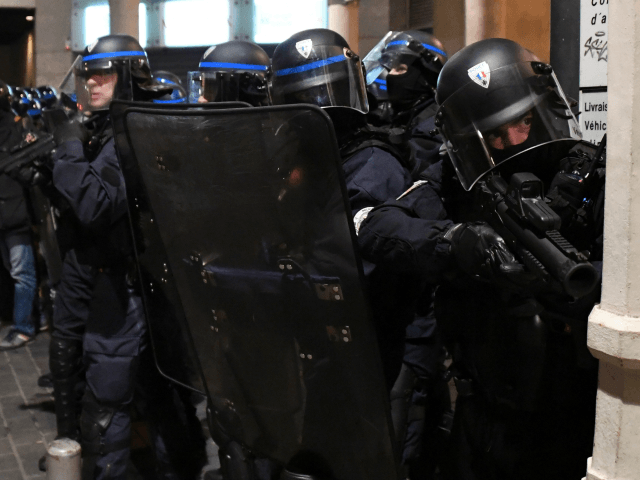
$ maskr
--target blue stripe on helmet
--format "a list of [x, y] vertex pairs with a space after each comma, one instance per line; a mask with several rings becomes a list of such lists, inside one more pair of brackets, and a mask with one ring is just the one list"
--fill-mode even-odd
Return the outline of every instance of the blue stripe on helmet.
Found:
[[215, 62], [200, 62], [199, 66], [202, 68], [221, 68], [241, 70], [250, 70], [267, 71], [269, 67], [264, 65], [244, 64], [235, 63]]
[[101, 59], [108, 58], [134, 57], [146, 57], [145, 51], [120, 51], [116, 52], [98, 53], [93, 55], [89, 55], [83, 58], [84, 62]]
[[182, 103], [186, 103], [186, 98], [179, 98], [181, 99], [177, 99], [159, 100], [155, 99], [154, 98], [153, 103], [164, 104], [171, 104]]
[[[430, 51], [432, 51], [445, 57], [447, 57], [447, 56], [446, 52], [428, 44], [422, 43], [422, 46], [426, 49]], [[396, 41], [389, 42], [386, 46], [401, 45], [409, 45], [410, 42], [405, 40], [394, 40]]]
[[174, 85], [176, 85], [176, 83], [170, 80], [162, 78], [159, 78], [159, 82], [162, 83]]
[[41, 110], [37, 109], [29, 109], [27, 112], [29, 116], [34, 116], [39, 115], [41, 114]]
[[326, 59], [295, 67], [284, 69], [275, 72], [275, 75], [282, 76], [299, 73], [314, 69], [323, 67], [332, 64], [347, 60], [347, 58], [343, 55], [338, 55]]
[[445, 57], [447, 57], [447, 55], [444, 51], [437, 48], [431, 45], [427, 44], [422, 44], [425, 49], [432, 51]]
[[386, 86], [387, 82], [386, 80], [377, 78], [379, 79], [374, 80], [374, 84], [375, 83]]

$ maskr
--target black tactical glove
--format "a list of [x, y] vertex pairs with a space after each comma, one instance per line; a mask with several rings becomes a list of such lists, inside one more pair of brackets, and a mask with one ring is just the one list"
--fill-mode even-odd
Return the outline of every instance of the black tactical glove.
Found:
[[454, 256], [459, 267], [468, 274], [486, 280], [495, 282], [503, 286], [526, 287], [535, 277], [530, 273], [525, 271], [524, 267], [509, 250], [503, 238], [498, 235], [488, 224], [481, 222], [457, 224], [446, 233], [445, 238], [451, 243], [451, 251]]
[[86, 128], [80, 123], [76, 121], [70, 121], [61, 124], [53, 132], [54, 139], [57, 145], [60, 145], [68, 141], [77, 139], [84, 144], [89, 140], [90, 136]]

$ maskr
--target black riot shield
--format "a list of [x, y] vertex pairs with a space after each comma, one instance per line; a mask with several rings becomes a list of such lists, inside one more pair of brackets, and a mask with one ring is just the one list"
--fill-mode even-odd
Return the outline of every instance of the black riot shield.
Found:
[[[177, 324], [183, 322], [197, 359], [215, 425], [258, 457], [268, 457], [284, 465], [321, 474], [322, 478], [358, 480], [398, 479], [392, 444], [390, 416], [376, 339], [362, 288], [362, 268], [355, 249], [355, 236], [331, 121], [321, 109], [304, 105], [281, 107], [211, 110], [161, 110], [140, 105], [114, 103], [112, 107], [118, 150], [126, 181], [148, 316], [152, 325], [155, 314], [169, 314]], [[172, 343], [159, 348], [175, 348]]]
[[50, 286], [54, 287], [58, 284], [62, 270], [62, 255], [58, 241], [57, 230], [57, 213], [49, 198], [42, 190], [40, 186], [32, 186], [29, 190], [31, 202], [33, 218], [33, 224], [37, 232], [39, 249], [46, 264], [48, 278]]

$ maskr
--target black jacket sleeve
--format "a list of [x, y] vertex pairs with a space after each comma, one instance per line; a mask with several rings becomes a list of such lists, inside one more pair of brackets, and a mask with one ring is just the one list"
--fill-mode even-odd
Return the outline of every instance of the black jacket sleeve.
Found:
[[56, 188], [69, 203], [80, 223], [94, 232], [100, 232], [112, 225], [126, 215], [127, 210], [126, 195], [124, 182], [115, 151], [114, 140], [110, 139], [92, 162], [87, 161], [84, 154], [82, 143], [78, 140], [67, 141], [57, 148], [54, 158], [53, 181]]
[[395, 272], [420, 273], [434, 282], [450, 260], [448, 243], [443, 240], [444, 233], [454, 224], [448, 218], [443, 204], [438, 194], [427, 181], [414, 184], [408, 171], [390, 154], [373, 146], [358, 152], [344, 162], [344, 167], [348, 192], [362, 256], [366, 260]]

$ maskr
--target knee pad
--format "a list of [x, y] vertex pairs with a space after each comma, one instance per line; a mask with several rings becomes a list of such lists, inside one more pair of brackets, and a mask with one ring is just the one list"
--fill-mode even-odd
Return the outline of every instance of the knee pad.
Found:
[[96, 455], [102, 456], [115, 451], [128, 448], [130, 444], [130, 438], [125, 439], [111, 443], [105, 443], [104, 436], [115, 415], [118, 410], [116, 407], [100, 403], [91, 391], [88, 388], [82, 402], [82, 411], [80, 419], [80, 423], [82, 439], [82, 449], [83, 453], [89, 456]]
[[83, 370], [82, 355], [82, 340], [74, 340], [52, 337], [50, 342], [49, 361], [50, 370], [54, 381], [59, 380], [65, 380], [78, 375]]

